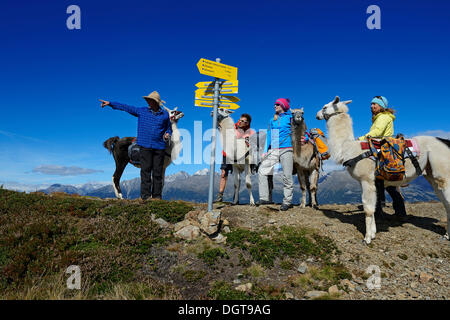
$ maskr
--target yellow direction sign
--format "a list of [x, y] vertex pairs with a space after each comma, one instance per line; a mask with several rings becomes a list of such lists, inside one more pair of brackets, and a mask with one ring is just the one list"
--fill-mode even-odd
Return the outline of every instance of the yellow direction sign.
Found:
[[206, 75], [218, 78], [229, 80], [237, 80], [237, 68], [235, 67], [216, 62], [202, 58], [197, 64], [200, 73]]
[[[214, 107], [214, 105], [213, 100], [197, 100], [196, 98], [195, 102], [195, 106], [204, 107]], [[219, 106], [219, 108], [230, 109], [238, 109], [240, 106], [234, 103], [225, 102], [221, 102]]]
[[[199, 88], [206, 88], [210, 87], [214, 88], [214, 81], [210, 81], [208, 82], [200, 82], [196, 83], [196, 87]], [[222, 88], [231, 87], [238, 87], [238, 80], [234, 80], [232, 81], [226, 81], [222, 82]]]
[[[201, 89], [199, 89], [195, 91], [195, 99], [206, 100], [213, 100], [214, 98], [214, 91], [207, 90]], [[234, 96], [228, 96], [222, 95], [218, 97], [220, 98], [219, 99], [223, 101], [235, 102], [240, 101], [240, 99]]]
[[224, 102], [222, 101], [219, 106], [219, 108], [232, 109], [237, 109], [241, 107], [235, 103], [229, 102]]

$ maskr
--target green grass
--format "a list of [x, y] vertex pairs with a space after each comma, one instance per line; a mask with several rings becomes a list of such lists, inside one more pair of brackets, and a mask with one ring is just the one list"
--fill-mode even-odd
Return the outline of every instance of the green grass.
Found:
[[[116, 290], [119, 283], [127, 290], [134, 290], [134, 283], [142, 281], [151, 281], [139, 272], [142, 268], [145, 256], [152, 246], [165, 244], [172, 239], [170, 234], [166, 234], [151, 218], [152, 213], [170, 222], [180, 221], [192, 207], [182, 202], [152, 201], [141, 204], [136, 202], [111, 200], [107, 201], [90, 199], [62, 194], [49, 196], [38, 193], [29, 194], [0, 189], [0, 296], [20, 298], [20, 292], [31, 291], [37, 280], [43, 288], [46, 282], [55, 280], [55, 275], [63, 275], [69, 265], [79, 265], [82, 272], [82, 289], [84, 297], [99, 298]], [[42, 292], [35, 291], [33, 297], [38, 298]], [[66, 291], [62, 297], [70, 297], [72, 293]], [[140, 292], [147, 293], [145, 289], [138, 286]]]
[[223, 248], [219, 247], [215, 248], [209, 249], [207, 249], [202, 252], [198, 254], [198, 258], [202, 259], [205, 263], [211, 266], [215, 265], [215, 264], [219, 258], [229, 258], [228, 254], [227, 253]]
[[[237, 247], [249, 253], [253, 260], [268, 268], [273, 267], [276, 259], [283, 259], [287, 257], [294, 258], [298, 258], [308, 256], [313, 256], [321, 259], [327, 263], [334, 255], [341, 254], [334, 242], [329, 238], [321, 236], [305, 229], [290, 227], [282, 227], [279, 231], [273, 228], [269, 229], [265, 229], [261, 232], [257, 232], [243, 229], [237, 229], [227, 234], [227, 244], [233, 248]], [[286, 267], [286, 263], [281, 263]]]
[[211, 288], [208, 293], [208, 297], [217, 300], [278, 300], [282, 299], [283, 295], [283, 290], [274, 287], [269, 285], [266, 286], [262, 285], [254, 285], [251, 292], [244, 292], [234, 289], [232, 285], [224, 281], [216, 281]]

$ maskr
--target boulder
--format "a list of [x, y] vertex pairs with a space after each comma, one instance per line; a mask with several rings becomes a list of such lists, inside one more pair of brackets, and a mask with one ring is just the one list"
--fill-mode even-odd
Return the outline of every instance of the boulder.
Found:
[[327, 295], [327, 292], [323, 291], [319, 291], [313, 290], [314, 291], [309, 291], [305, 294], [305, 298], [306, 297], [310, 299], [319, 298], [325, 295]]
[[200, 229], [208, 235], [212, 235], [218, 231], [221, 218], [221, 212], [219, 211], [215, 211], [209, 212], [202, 212], [198, 215], [197, 219], [200, 224]]
[[200, 236], [200, 231], [199, 227], [191, 225], [188, 225], [182, 228], [174, 234], [177, 237], [187, 240], [192, 240]]
[[245, 283], [247, 284], [243, 284], [236, 287], [235, 290], [245, 292], [250, 292], [252, 288], [252, 284], [250, 283]]

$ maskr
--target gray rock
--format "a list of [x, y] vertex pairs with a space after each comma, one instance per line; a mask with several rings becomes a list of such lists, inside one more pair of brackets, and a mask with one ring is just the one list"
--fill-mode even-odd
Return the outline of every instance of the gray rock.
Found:
[[328, 294], [326, 293], [328, 292], [323, 291], [319, 291], [313, 290], [315, 291], [310, 291], [306, 292], [305, 297], [309, 298], [310, 299], [318, 298], [323, 296]]
[[307, 269], [308, 269], [306, 263], [303, 262], [298, 268], [297, 271], [303, 274], [306, 273]]
[[221, 217], [221, 212], [219, 211], [214, 211], [210, 212], [203, 212], [198, 215], [198, 220], [200, 224], [200, 227], [202, 231], [209, 235], [213, 234], [218, 231], [218, 229]]
[[153, 221], [156, 223], [157, 223], [160, 227], [165, 228], [169, 227], [170, 225], [168, 222], [161, 218], [159, 218]]
[[200, 236], [200, 231], [199, 227], [190, 225], [184, 227], [174, 234], [177, 237], [181, 238], [185, 240], [192, 240]]
[[289, 300], [293, 300], [294, 299], [294, 295], [292, 293], [288, 292], [285, 293], [285, 298]]
[[214, 242], [219, 243], [224, 243], [225, 245], [227, 237], [222, 235], [222, 234], [219, 233], [216, 237], [212, 238], [211, 238]]

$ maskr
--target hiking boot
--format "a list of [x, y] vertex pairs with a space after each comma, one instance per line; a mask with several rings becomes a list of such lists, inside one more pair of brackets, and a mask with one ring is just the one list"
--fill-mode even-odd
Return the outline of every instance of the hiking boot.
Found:
[[286, 211], [291, 208], [293, 208], [293, 205], [291, 204], [287, 204], [283, 203], [280, 207], [280, 211]]
[[215, 204], [217, 202], [223, 202], [223, 193], [218, 193], [216, 199], [214, 200]]
[[259, 200], [260, 201], [256, 202], [256, 205], [267, 205], [274, 204], [274, 203], [273, 201]]

